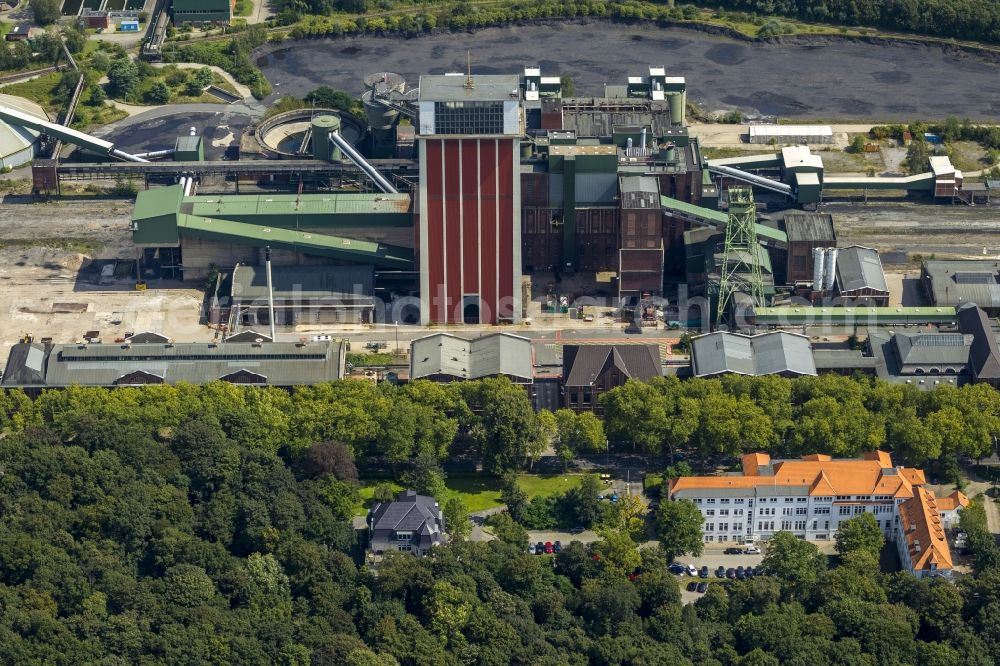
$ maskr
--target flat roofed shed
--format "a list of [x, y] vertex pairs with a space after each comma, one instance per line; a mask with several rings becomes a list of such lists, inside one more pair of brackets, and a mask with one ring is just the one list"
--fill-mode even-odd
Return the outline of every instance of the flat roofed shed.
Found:
[[[445, 102], [454, 101], [499, 101], [516, 100], [520, 98], [520, 78], [516, 75], [478, 75], [474, 74], [470, 77], [465, 74], [448, 74], [446, 75], [422, 75], [419, 80], [419, 101]], [[471, 78], [472, 86], [466, 85]]]
[[[369, 265], [354, 266], [277, 266], [272, 268], [272, 282], [275, 299], [364, 301], [370, 304], [373, 298], [374, 268]], [[268, 296], [266, 272], [262, 267], [238, 265], [233, 269], [231, 295], [234, 301], [265, 301]]]

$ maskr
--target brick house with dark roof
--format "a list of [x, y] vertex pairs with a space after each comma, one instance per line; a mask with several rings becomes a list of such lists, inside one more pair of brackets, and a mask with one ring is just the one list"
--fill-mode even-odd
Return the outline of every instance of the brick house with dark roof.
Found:
[[600, 395], [615, 387], [623, 385], [630, 379], [645, 381], [662, 374], [660, 353], [658, 345], [634, 344], [613, 345], [565, 345], [563, 349], [563, 403], [565, 407], [577, 410], [602, 411], [599, 402]]
[[400, 492], [395, 502], [377, 503], [369, 510], [367, 518], [369, 533], [369, 550], [377, 556], [390, 551], [409, 552], [421, 557], [429, 554], [433, 546], [444, 543], [445, 538], [443, 514], [436, 500], [432, 497], [420, 495], [413, 490], [405, 490]]

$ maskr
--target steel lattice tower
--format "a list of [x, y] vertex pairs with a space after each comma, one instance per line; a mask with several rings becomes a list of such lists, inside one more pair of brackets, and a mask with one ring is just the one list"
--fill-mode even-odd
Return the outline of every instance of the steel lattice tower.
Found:
[[728, 221], [726, 230], [718, 297], [717, 323], [725, 321], [728, 310], [732, 306], [733, 294], [737, 292], [747, 292], [755, 306], [764, 305], [763, 281], [761, 271], [761, 255], [762, 249], [758, 241], [756, 230], [756, 212], [752, 189], [748, 187], [729, 187], [728, 192]]

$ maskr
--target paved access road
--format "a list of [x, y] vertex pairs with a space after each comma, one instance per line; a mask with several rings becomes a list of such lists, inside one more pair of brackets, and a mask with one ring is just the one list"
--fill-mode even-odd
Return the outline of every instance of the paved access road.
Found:
[[995, 64], [984, 57], [947, 52], [943, 47], [912, 44], [867, 43], [838, 38], [803, 40], [783, 37], [780, 42], [748, 43], [693, 30], [592, 21], [497, 27], [470, 33], [444, 32], [405, 40], [387, 37], [354, 37], [342, 39], [311, 40], [260, 49], [257, 62], [274, 87], [273, 99], [286, 94], [301, 96], [323, 84], [358, 95], [363, 91], [362, 77], [369, 72], [394, 71], [405, 76], [409, 86], [417, 87], [419, 75], [466, 71], [466, 53], [471, 52], [473, 74], [519, 74], [526, 65], [539, 65], [545, 75], [571, 74], [577, 95], [602, 95], [604, 84], [624, 84], [627, 76], [641, 74], [650, 65], [665, 66], [669, 75], [687, 77], [688, 98], [709, 111], [737, 108], [751, 114], [775, 115], [791, 118], [908, 120], [942, 118], [949, 115], [993, 122], [1000, 113], [1000, 83]]

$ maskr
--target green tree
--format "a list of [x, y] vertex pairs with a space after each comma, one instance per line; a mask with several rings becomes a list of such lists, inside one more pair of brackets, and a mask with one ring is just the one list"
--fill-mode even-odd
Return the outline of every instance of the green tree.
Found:
[[840, 523], [836, 536], [836, 550], [841, 556], [856, 551], [862, 551], [872, 556], [877, 562], [885, 542], [885, 539], [874, 514], [866, 513], [847, 520]]
[[467, 538], [471, 530], [468, 511], [464, 502], [459, 498], [455, 497], [450, 499], [445, 503], [443, 512], [445, 523], [445, 528], [452, 538], [460, 540]]
[[404, 485], [416, 491], [420, 494], [436, 497], [442, 497], [446, 490], [444, 471], [437, 459], [431, 456], [426, 455], [415, 458], [410, 468], [401, 476]]
[[93, 85], [88, 88], [87, 99], [87, 103], [92, 106], [98, 107], [103, 106], [106, 99], [106, 94], [103, 88], [98, 85]]
[[931, 154], [929, 146], [921, 137], [915, 136], [907, 148], [907, 153], [903, 163], [906, 169], [910, 174], [914, 174], [926, 172], [930, 170], [930, 163], [929, 158]]
[[386, 503], [391, 502], [395, 499], [397, 494], [394, 490], [391, 484], [385, 482], [377, 484], [373, 490], [372, 499], [377, 502], [382, 503]]
[[630, 380], [624, 385], [613, 389], [603, 394], [600, 399], [605, 412], [604, 425], [608, 438], [619, 446], [629, 446], [653, 454], [659, 454], [666, 443], [672, 405], [667, 396], [653, 384]]
[[565, 504], [567, 508], [568, 517], [574, 525], [589, 528], [597, 521], [600, 513], [600, 493], [602, 489], [598, 477], [593, 474], [585, 474], [580, 479], [579, 485], [567, 492]]
[[527, 392], [505, 378], [489, 378], [462, 388], [468, 391], [468, 403], [480, 411], [479, 421], [473, 429], [472, 435], [477, 444], [482, 457], [484, 470], [497, 475], [519, 468], [526, 460], [530, 443], [540, 439], [540, 429]]
[[575, 91], [575, 86], [572, 74], [568, 73], [563, 73], [560, 77], [561, 96], [566, 97], [572, 97]]
[[165, 82], [158, 80], [157, 79], [147, 91], [144, 96], [146, 101], [151, 104], [165, 104], [169, 101], [170, 95], [170, 91]]
[[32, 0], [30, 5], [33, 12], [35, 20], [39, 25], [44, 26], [53, 24], [60, 18], [60, 10], [61, 4], [60, 0]]
[[128, 96], [135, 88], [138, 83], [139, 77], [138, 68], [134, 62], [125, 55], [113, 61], [108, 71], [109, 88], [108, 92], [112, 97], [126, 99], [127, 101]]
[[826, 567], [826, 559], [818, 550], [815, 544], [796, 538], [791, 532], [779, 531], [768, 541], [762, 564], [764, 572], [781, 580], [785, 595], [794, 598], [804, 598]]
[[184, 92], [186, 96], [193, 97], [199, 97], [204, 91], [204, 86], [198, 81], [196, 77], [191, 77], [186, 80], [184, 87]]
[[83, 51], [86, 43], [86, 35], [78, 29], [73, 28], [63, 29], [62, 34], [67, 48], [72, 54], [77, 54]]
[[612, 572], [616, 576], [624, 576], [633, 572], [641, 562], [641, 558], [636, 548], [636, 544], [627, 532], [613, 529], [601, 528], [599, 532], [602, 538], [593, 545], [593, 552], [599, 559], [601, 567], [606, 571]]
[[697, 557], [703, 552], [702, 514], [695, 504], [687, 500], [662, 501], [656, 515], [656, 525], [661, 548], [670, 560], [687, 553]]
[[849, 152], [856, 154], [864, 154], [866, 143], [866, 136], [858, 134], [853, 138], [849, 147]]
[[212, 70], [208, 67], [201, 67], [193, 73], [192, 79], [202, 88], [205, 88], [213, 83], [214, 77]]

